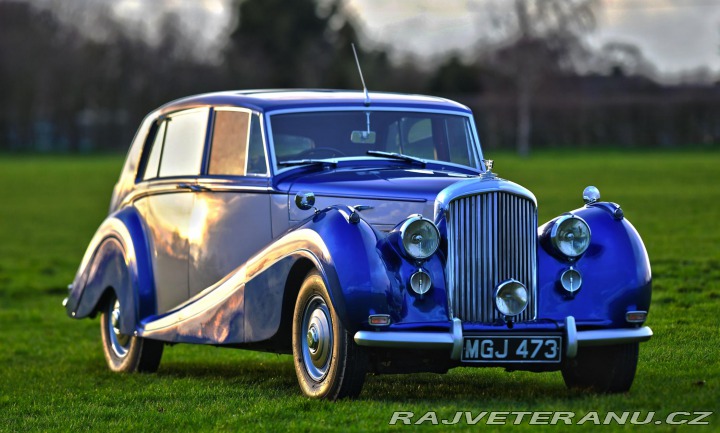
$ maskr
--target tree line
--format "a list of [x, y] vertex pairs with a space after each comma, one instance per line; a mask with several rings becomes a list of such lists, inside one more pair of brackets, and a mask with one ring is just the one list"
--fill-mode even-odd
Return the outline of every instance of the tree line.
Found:
[[399, 63], [392, 61], [386, 48], [364, 48], [355, 18], [345, 12], [342, 0], [324, 2], [321, 10], [315, 0], [246, 0], [235, 4], [236, 23], [216, 62], [195, 55], [193, 36], [183, 31], [177, 17], [169, 14], [159, 23], [157, 40], [151, 43], [107, 13], [100, 18], [104, 37], [94, 39], [46, 9], [40, 9], [26, 1], [0, 0], [0, 152], [69, 152], [118, 151], [126, 149], [143, 115], [166, 102], [190, 94], [232, 89], [313, 87], [355, 89], [361, 87], [350, 44], [357, 44], [366, 81], [372, 90], [423, 93], [450, 97], [472, 107], [485, 148], [514, 148], [523, 155], [535, 148], [565, 146], [681, 147], [691, 145], [717, 146], [720, 142], [720, 86], [716, 84], [662, 85], [647, 76], [651, 66], [632, 45], [615, 44], [595, 53], [584, 46], [582, 36], [593, 28], [597, 0], [515, 0], [505, 23], [507, 37], [480, 49], [472, 60], [454, 54], [430, 68], [410, 59]]

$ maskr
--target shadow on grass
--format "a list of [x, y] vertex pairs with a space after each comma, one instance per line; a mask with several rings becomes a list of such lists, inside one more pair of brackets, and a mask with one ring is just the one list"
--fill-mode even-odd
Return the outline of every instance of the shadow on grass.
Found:
[[[563, 401], [581, 399], [592, 394], [567, 390], [559, 373], [535, 373], [519, 372], [507, 373], [500, 369], [482, 369], [458, 368], [446, 374], [419, 373], [403, 375], [378, 375], [368, 374], [359, 401], [396, 402], [470, 402], [485, 401], [529, 403], [538, 399]], [[285, 356], [268, 361], [248, 360], [239, 359], [235, 362], [202, 362], [179, 361], [162, 364], [157, 374], [158, 379], [168, 378], [218, 381], [231, 385], [251, 386], [258, 392], [268, 396], [287, 395], [299, 395], [299, 390], [291, 357]]]
[[445, 375], [425, 373], [405, 375], [369, 375], [360, 398], [389, 402], [466, 401], [494, 401], [527, 402], [536, 399], [556, 399], [560, 400], [571, 399], [586, 394], [568, 390], [557, 373], [546, 373], [538, 374], [522, 372], [507, 373], [500, 369], [476, 369], [462, 368]]

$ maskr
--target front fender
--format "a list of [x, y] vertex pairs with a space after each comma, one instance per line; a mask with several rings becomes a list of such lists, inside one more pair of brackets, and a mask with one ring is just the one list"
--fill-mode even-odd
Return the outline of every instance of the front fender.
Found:
[[310, 260], [322, 276], [328, 290], [331, 302], [344, 326], [352, 332], [362, 323], [366, 323], [368, 314], [387, 313], [387, 292], [391, 286], [386, 269], [386, 265], [378, 248], [380, 241], [384, 236], [361, 219], [357, 224], [349, 221], [350, 211], [341, 205], [320, 212], [286, 233], [246, 264], [247, 282], [245, 288], [245, 327], [246, 341], [259, 341], [270, 337], [280, 328], [280, 310], [287, 296], [293, 295], [285, 292], [283, 283], [288, 277], [290, 270], [297, 261], [303, 259]]
[[[351, 332], [368, 328], [368, 315], [385, 314], [390, 315], [392, 323], [447, 321], [447, 307], [443, 264], [437, 253], [422, 263], [412, 263], [403, 258], [394, 246], [390, 236], [378, 231], [362, 219], [355, 224], [349, 222], [351, 210], [339, 205], [332, 211], [319, 214], [305, 225], [317, 233], [317, 240], [322, 243], [325, 254], [319, 257], [321, 271], [325, 277], [333, 304], [345, 327]], [[411, 275], [421, 267], [431, 276], [433, 288], [424, 298], [411, 293], [407, 286]]]
[[113, 290], [123, 307], [122, 333], [133, 334], [136, 325], [143, 318], [156, 313], [155, 290], [151, 264], [142, 221], [134, 209], [130, 207], [116, 212], [105, 219], [95, 234], [86, 252], [72, 284], [66, 307], [67, 314], [74, 318], [82, 318], [95, 315], [103, 298], [109, 290]]
[[[538, 252], [538, 278], [539, 300], [538, 317], [560, 321], [569, 316], [575, 316], [578, 326], [627, 327], [626, 312], [637, 310], [649, 311], [652, 279], [649, 259], [644, 245], [637, 231], [626, 218], [613, 215], [612, 208], [602, 202], [570, 212], [587, 221], [592, 234], [591, 243], [584, 255], [573, 264], [554, 255], [546, 241], [541, 237]], [[582, 286], [576, 294], [570, 296], [559, 283], [560, 275], [572, 265], [582, 274]], [[539, 228], [540, 233], [546, 232], [547, 224]]]

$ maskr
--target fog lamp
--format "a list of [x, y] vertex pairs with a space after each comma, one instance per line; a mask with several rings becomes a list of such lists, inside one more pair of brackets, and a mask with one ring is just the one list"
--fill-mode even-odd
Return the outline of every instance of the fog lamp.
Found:
[[410, 285], [413, 291], [418, 294], [422, 295], [428, 292], [431, 287], [431, 278], [429, 274], [422, 270], [419, 270], [412, 275], [410, 279]]
[[524, 285], [516, 280], [512, 279], [504, 282], [499, 285], [496, 291], [495, 296], [496, 307], [501, 314], [512, 317], [521, 314], [527, 306], [528, 302], [528, 292]]
[[562, 286], [569, 294], [574, 295], [580, 288], [582, 284], [582, 277], [579, 271], [571, 267], [563, 272], [560, 279]]

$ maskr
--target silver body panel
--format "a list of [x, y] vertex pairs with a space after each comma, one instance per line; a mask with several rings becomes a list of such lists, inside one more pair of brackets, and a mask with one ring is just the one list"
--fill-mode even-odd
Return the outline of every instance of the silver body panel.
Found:
[[165, 313], [189, 298], [188, 283], [188, 258], [189, 246], [188, 239], [190, 219], [195, 198], [194, 193], [186, 190], [176, 190], [171, 192], [156, 192], [138, 199], [134, 204], [146, 223], [152, 259], [158, 313]]
[[257, 218], [258, 212], [267, 212], [270, 205], [270, 194], [252, 191], [217, 190], [219, 185], [204, 181], [201, 185], [213, 189], [197, 192], [189, 228], [189, 298], [218, 282], [232, 272], [240, 264], [244, 263], [272, 240], [271, 223], [270, 218]]

